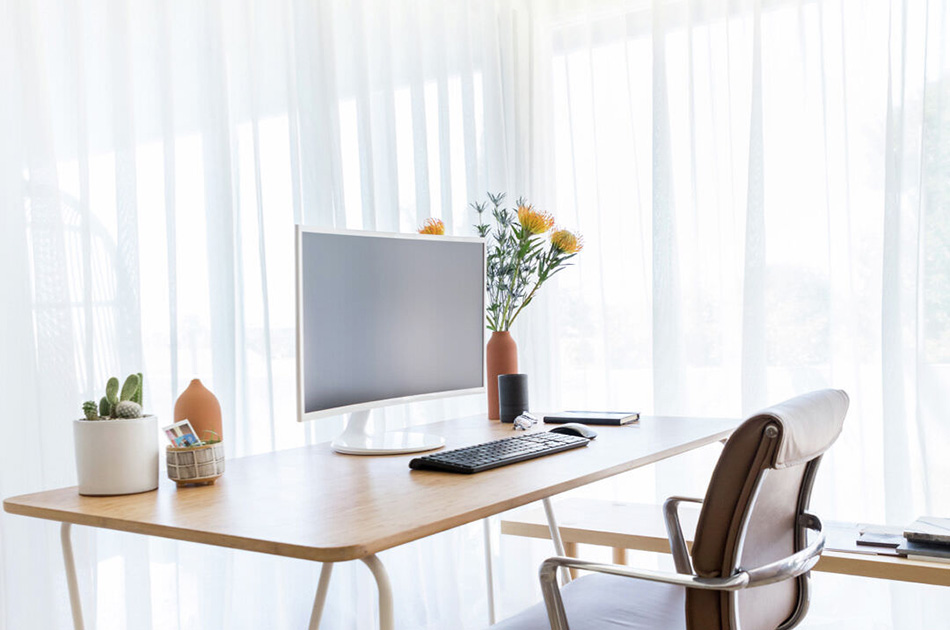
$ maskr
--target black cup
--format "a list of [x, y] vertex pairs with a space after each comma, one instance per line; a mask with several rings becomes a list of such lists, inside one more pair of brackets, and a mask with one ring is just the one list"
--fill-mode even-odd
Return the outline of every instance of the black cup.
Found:
[[500, 418], [501, 422], [512, 423], [516, 417], [529, 409], [527, 379], [527, 374], [503, 374], [498, 376], [498, 389]]

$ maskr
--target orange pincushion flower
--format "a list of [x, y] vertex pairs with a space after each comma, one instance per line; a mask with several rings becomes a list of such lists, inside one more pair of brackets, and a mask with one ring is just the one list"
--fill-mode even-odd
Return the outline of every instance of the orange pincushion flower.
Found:
[[421, 234], [436, 235], [445, 235], [445, 227], [442, 220], [435, 218], [427, 218], [424, 222], [422, 227], [417, 231]]
[[561, 252], [567, 254], [575, 254], [583, 249], [583, 238], [565, 229], [554, 231], [551, 236], [551, 240], [552, 246]]
[[550, 230], [554, 223], [554, 217], [546, 212], [536, 210], [530, 205], [520, 205], [517, 212], [520, 225], [531, 234], [541, 234]]

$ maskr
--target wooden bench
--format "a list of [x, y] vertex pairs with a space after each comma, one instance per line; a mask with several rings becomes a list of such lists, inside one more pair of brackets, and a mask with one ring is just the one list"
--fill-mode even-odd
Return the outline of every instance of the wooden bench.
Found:
[[[612, 548], [614, 563], [626, 564], [628, 550], [670, 553], [661, 506], [576, 498], [568, 498], [554, 503], [554, 509], [566, 554], [576, 558], [578, 543]], [[950, 563], [924, 562], [856, 550], [853, 542], [864, 526], [853, 524], [825, 523], [826, 547], [814, 571], [944, 586], [950, 586]], [[542, 539], [551, 539], [545, 514], [539, 506], [532, 505], [505, 513], [501, 521], [501, 534]], [[690, 546], [699, 512], [698, 508], [683, 503], [680, 507], [681, 523]], [[901, 534], [901, 528], [874, 526], [874, 531]]]

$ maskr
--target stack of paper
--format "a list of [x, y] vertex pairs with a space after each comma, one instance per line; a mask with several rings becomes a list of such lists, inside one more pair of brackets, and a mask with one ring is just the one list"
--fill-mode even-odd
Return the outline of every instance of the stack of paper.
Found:
[[897, 552], [902, 555], [906, 555], [909, 559], [944, 562], [950, 563], [950, 518], [928, 517], [921, 517], [907, 527], [904, 533], [905, 541], [897, 548]]

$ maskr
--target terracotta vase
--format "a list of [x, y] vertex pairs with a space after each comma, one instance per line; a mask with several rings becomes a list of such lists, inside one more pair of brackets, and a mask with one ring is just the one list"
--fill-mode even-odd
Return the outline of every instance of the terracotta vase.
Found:
[[205, 388], [199, 379], [193, 379], [187, 388], [179, 397], [175, 404], [174, 411], [174, 421], [178, 422], [185, 419], [189, 420], [199, 439], [203, 440], [214, 439], [223, 440], [221, 411], [220, 404], [212, 392]]
[[494, 331], [489, 339], [486, 349], [487, 388], [488, 404], [488, 418], [495, 420], [500, 418], [498, 391], [498, 375], [518, 373], [517, 346], [509, 331]]

